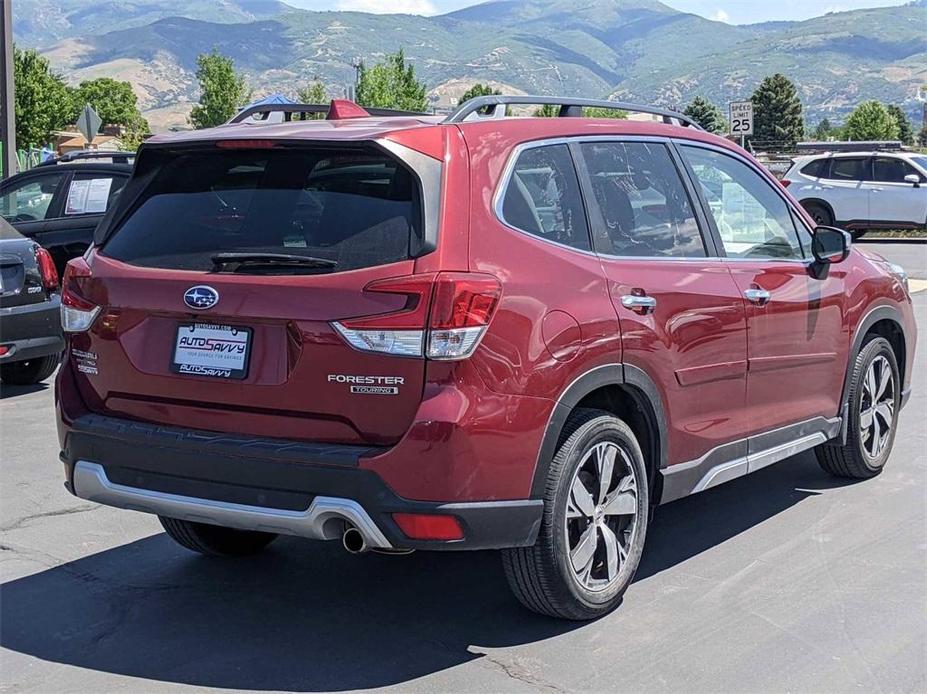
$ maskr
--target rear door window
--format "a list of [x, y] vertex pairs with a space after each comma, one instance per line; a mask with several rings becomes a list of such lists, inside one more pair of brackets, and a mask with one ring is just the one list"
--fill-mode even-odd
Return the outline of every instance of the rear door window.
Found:
[[85, 214], [103, 214], [116, 194], [120, 191], [127, 179], [123, 176], [115, 176], [99, 173], [88, 173], [75, 174], [69, 184], [64, 206], [61, 213], [64, 217]]
[[832, 159], [830, 173], [828, 178], [835, 180], [857, 181], [865, 178], [865, 170], [868, 159], [864, 158], [856, 158], [842, 157]]
[[559, 144], [529, 148], [521, 152], [507, 181], [502, 204], [502, 218], [507, 224], [537, 237], [583, 250], [590, 250], [590, 243], [579, 185], [570, 153], [567, 145]]
[[417, 178], [398, 161], [374, 148], [331, 149], [298, 148], [274, 150], [239, 150], [180, 153], [166, 159], [134, 206], [134, 210], [105, 244], [103, 254], [140, 266], [208, 271], [215, 267], [214, 256], [225, 253], [282, 254], [306, 256], [332, 262], [324, 270], [341, 271], [391, 263], [413, 257], [422, 245], [421, 203]]
[[604, 227], [594, 234], [597, 250], [608, 255], [631, 257], [706, 257], [706, 251], [692, 207], [679, 173], [665, 145], [656, 143], [630, 142], [592, 142], [582, 144], [581, 148], [594, 195]]

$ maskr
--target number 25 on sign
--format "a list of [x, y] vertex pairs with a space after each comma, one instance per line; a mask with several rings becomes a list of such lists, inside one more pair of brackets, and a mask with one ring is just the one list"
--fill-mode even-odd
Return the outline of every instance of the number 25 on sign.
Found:
[[750, 101], [730, 102], [730, 116], [731, 134], [737, 136], [749, 136], [753, 135], [753, 103]]

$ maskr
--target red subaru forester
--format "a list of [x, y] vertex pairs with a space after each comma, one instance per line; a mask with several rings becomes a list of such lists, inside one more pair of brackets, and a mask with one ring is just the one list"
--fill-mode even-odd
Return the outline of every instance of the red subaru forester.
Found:
[[[61, 302], [68, 347], [56, 382], [59, 434], [68, 489], [83, 499], [158, 515], [167, 533], [184, 547], [211, 555], [243, 555], [261, 550], [280, 533], [342, 542], [349, 551], [500, 549], [511, 589], [528, 608], [571, 620], [597, 617], [616, 605], [635, 575], [653, 507], [706, 489], [812, 448], [824, 470], [859, 479], [879, 474], [891, 451], [900, 410], [909, 394], [916, 331], [904, 271], [881, 258], [852, 248], [845, 231], [815, 225], [780, 184], [743, 150], [700, 129], [682, 115], [645, 107], [571, 99], [490, 96], [469, 101], [449, 117], [364, 111], [355, 105], [257, 107], [222, 127], [155, 138], [142, 145], [132, 177], [98, 229], [91, 250], [67, 266]], [[649, 121], [582, 118], [587, 106], [625, 108], [658, 117]], [[512, 105], [554, 103], [561, 118], [506, 117]]]

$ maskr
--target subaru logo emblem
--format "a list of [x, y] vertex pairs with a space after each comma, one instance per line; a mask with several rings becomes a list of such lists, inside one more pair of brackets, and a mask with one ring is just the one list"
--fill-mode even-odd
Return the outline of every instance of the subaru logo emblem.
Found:
[[187, 290], [184, 295], [184, 303], [189, 307], [195, 309], [207, 309], [216, 305], [219, 299], [219, 295], [217, 291], [211, 287], [204, 285], [198, 285]]

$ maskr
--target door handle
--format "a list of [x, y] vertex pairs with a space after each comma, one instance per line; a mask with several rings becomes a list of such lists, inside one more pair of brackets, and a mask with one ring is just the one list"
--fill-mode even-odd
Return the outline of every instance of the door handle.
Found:
[[766, 304], [770, 299], [771, 295], [769, 291], [761, 288], [751, 288], [744, 291], [745, 298], [754, 304], [762, 306]]
[[627, 294], [621, 296], [620, 299], [622, 306], [643, 315], [654, 311], [657, 303], [656, 298], [644, 295]]

